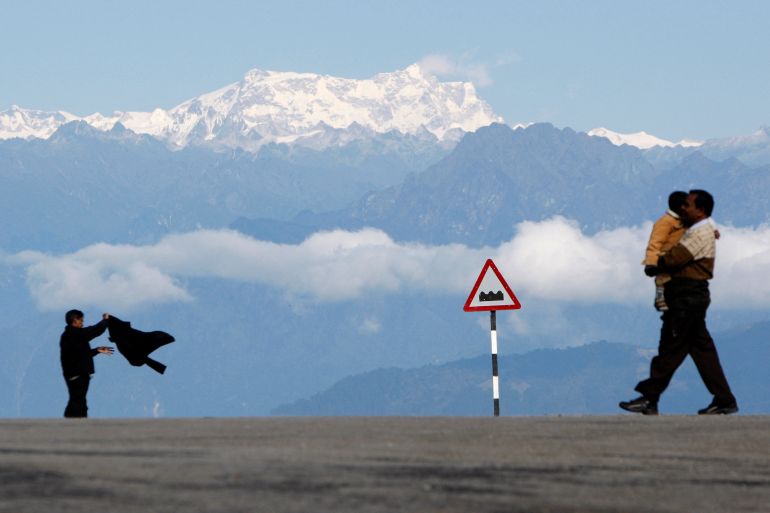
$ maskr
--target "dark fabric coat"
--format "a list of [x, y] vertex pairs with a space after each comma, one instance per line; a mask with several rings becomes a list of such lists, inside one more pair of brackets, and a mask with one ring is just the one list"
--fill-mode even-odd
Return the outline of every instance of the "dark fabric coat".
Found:
[[77, 376], [85, 376], [94, 374], [95, 370], [94, 365], [93, 358], [99, 351], [90, 347], [90, 341], [104, 333], [108, 326], [107, 320], [103, 320], [93, 326], [78, 328], [67, 325], [60, 339], [60, 356], [63, 375], [67, 379]]
[[147, 356], [160, 347], [175, 341], [174, 337], [167, 333], [162, 331], [145, 332], [132, 328], [130, 323], [110, 315], [109, 322], [109, 339], [116, 344], [118, 351], [134, 366], [146, 365], [162, 375], [167, 367]]

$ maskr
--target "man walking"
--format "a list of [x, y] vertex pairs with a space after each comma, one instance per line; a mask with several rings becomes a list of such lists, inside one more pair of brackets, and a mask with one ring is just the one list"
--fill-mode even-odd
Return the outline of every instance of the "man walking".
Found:
[[652, 359], [649, 378], [638, 383], [635, 390], [643, 394], [636, 399], [618, 403], [623, 410], [654, 416], [658, 413], [658, 400], [678, 368], [688, 354], [692, 357], [702, 379], [713, 398], [708, 406], [698, 411], [699, 414], [730, 414], [738, 411], [737, 402], [731, 391], [721, 366], [716, 348], [706, 326], [706, 311], [710, 303], [710, 296], [708, 282], [713, 276], [716, 249], [714, 230], [709, 221], [714, 205], [713, 197], [705, 190], [690, 190], [682, 210], [682, 220], [687, 229], [681, 240], [671, 250], [659, 257], [657, 264], [645, 266], [645, 273], [650, 277], [664, 272], [672, 276], [664, 289], [665, 301], [669, 309], [662, 315], [663, 323], [657, 356]]
[[91, 340], [101, 335], [108, 327], [109, 314], [105, 313], [102, 320], [93, 326], [83, 327], [84, 321], [84, 313], [78, 310], [70, 310], [65, 315], [66, 327], [60, 338], [60, 356], [63, 374], [68, 389], [69, 399], [63, 417], [72, 418], [82, 418], [87, 417], [87, 403], [86, 398], [91, 377], [95, 373], [93, 357], [98, 354], [112, 355], [113, 348], [102, 346], [92, 349], [89, 344]]

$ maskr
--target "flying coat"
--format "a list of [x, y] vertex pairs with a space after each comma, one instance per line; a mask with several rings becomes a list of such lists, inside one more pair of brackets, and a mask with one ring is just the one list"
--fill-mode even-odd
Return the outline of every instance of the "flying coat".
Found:
[[131, 323], [110, 315], [108, 324], [109, 340], [115, 343], [118, 350], [128, 361], [131, 365], [136, 366], [146, 365], [162, 375], [167, 366], [147, 356], [160, 347], [175, 341], [174, 337], [163, 331], [144, 332], [131, 327]]

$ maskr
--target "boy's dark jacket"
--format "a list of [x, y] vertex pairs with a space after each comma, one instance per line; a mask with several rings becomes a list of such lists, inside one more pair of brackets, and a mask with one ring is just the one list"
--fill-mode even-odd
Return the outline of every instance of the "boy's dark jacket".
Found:
[[90, 347], [90, 341], [104, 333], [108, 326], [108, 320], [103, 320], [93, 326], [78, 328], [67, 325], [60, 339], [60, 356], [63, 374], [66, 379], [94, 374], [95, 370], [94, 365], [93, 358], [99, 351]]
[[175, 341], [174, 337], [167, 333], [162, 331], [143, 332], [132, 328], [130, 322], [120, 320], [120, 319], [110, 315], [108, 322], [109, 340], [115, 343], [118, 350], [133, 366], [146, 365], [162, 375], [167, 367], [163, 364], [152, 359], [147, 356], [160, 347]]

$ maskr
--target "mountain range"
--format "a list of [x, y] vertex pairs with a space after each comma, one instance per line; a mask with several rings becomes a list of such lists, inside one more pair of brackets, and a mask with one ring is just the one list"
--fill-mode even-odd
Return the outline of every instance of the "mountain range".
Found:
[[[536, 124], [516, 130], [501, 124], [493, 124], [466, 135], [450, 154], [422, 172], [409, 174], [403, 182], [381, 190], [369, 192], [347, 208], [323, 213], [303, 212], [293, 218], [293, 231], [306, 235], [316, 230], [337, 227], [352, 229], [368, 226], [381, 228], [399, 240], [428, 242], [437, 244], [462, 243], [474, 246], [495, 245], [510, 239], [514, 224], [527, 220], [539, 221], [558, 214], [577, 221], [590, 234], [603, 229], [640, 224], [665, 207], [668, 191], [697, 187], [718, 191], [719, 202], [715, 214], [720, 222], [739, 226], [756, 225], [770, 221], [770, 165], [753, 168], [734, 158], [723, 161], [711, 160], [698, 151], [684, 156], [670, 169], [658, 168], [647, 158], [647, 152], [628, 145], [615, 146], [605, 139], [546, 124]], [[258, 220], [241, 219], [233, 226], [257, 237], [266, 236]]]
[[109, 130], [118, 123], [138, 134], [152, 135], [175, 149], [191, 145], [222, 149], [237, 148], [254, 151], [269, 143], [294, 143], [318, 149], [343, 144], [353, 140], [394, 131], [410, 135], [433, 137], [437, 141], [456, 142], [462, 134], [503, 119], [493, 113], [489, 105], [478, 97], [472, 83], [440, 82], [415, 64], [399, 71], [379, 74], [369, 79], [359, 80], [304, 73], [251, 70], [238, 82], [186, 101], [169, 110], [157, 108], [151, 112], [117, 112], [107, 116], [97, 113], [82, 118], [66, 112], [46, 112], [23, 109], [15, 106], [0, 115], [0, 138], [50, 137], [62, 124], [80, 120], [101, 130]]
[[577, 221], [586, 232], [642, 223], [664, 207], [667, 191], [698, 186], [718, 191], [717, 220], [738, 226], [757, 225], [768, 221], [770, 189], [768, 166], [750, 167], [736, 157], [716, 162], [698, 150], [658, 167], [648, 152], [627, 145], [613, 146], [608, 140], [542, 123], [515, 129], [495, 123], [467, 135], [450, 150], [430, 139], [390, 132], [320, 150], [299, 146], [268, 144], [256, 154], [240, 150], [220, 152], [192, 146], [174, 152], [153, 136], [137, 134], [118, 124], [106, 132], [79, 121], [63, 125], [48, 139], [0, 141], [0, 198], [5, 216], [15, 220], [14, 225], [0, 234], [0, 246], [7, 251], [27, 249], [75, 249], [96, 241], [146, 243], [166, 234], [200, 228], [232, 227], [253, 236], [277, 242], [299, 241], [319, 229], [379, 227], [398, 240], [438, 243], [457, 242], [477, 246], [509, 240], [515, 223], [561, 215]]
[[[13, 106], [0, 114], [0, 140], [18, 138], [49, 138], [64, 124], [81, 120], [100, 131], [107, 131], [119, 124], [135, 133], [150, 135], [164, 142], [169, 148], [178, 149], [193, 145], [217, 150], [240, 149], [254, 153], [269, 144], [301, 145], [318, 150], [374, 137], [378, 134], [395, 133], [414, 136], [450, 148], [466, 133], [504, 120], [477, 94], [474, 84], [466, 82], [441, 82], [418, 64], [413, 64], [402, 70], [379, 74], [367, 79], [353, 79], [307, 73], [249, 70], [239, 81], [188, 100], [170, 109], [157, 108], [150, 112], [117, 111], [111, 114], [96, 113], [80, 116], [64, 111], [49, 112]], [[675, 160], [697, 149], [712, 159], [721, 160], [735, 156], [752, 166], [770, 163], [770, 129], [762, 127], [752, 135], [700, 141], [684, 139], [675, 143], [644, 132], [620, 133], [601, 127], [586, 131], [588, 135], [604, 138], [619, 146], [626, 145], [652, 151], [655, 159]], [[512, 128], [525, 128], [532, 123], [519, 123]]]
[[5, 217], [14, 220], [13, 228], [0, 232], [0, 246], [7, 251], [36, 248], [46, 250], [74, 249], [95, 242], [148, 242], [165, 234], [201, 228], [222, 228], [241, 217], [268, 217], [275, 220], [287, 220], [303, 210], [325, 211], [346, 206], [367, 192], [399, 183], [407, 173], [419, 170], [447, 153], [444, 147], [414, 136], [391, 132], [321, 150], [285, 145], [266, 145], [258, 155], [240, 150], [215, 152], [197, 146], [173, 152], [155, 137], [137, 134], [118, 124], [108, 131], [100, 131], [80, 120], [63, 125], [49, 139], [13, 139], [0, 142], [0, 199]]
[[[523, 354], [502, 356], [499, 362], [501, 411], [503, 415], [547, 415], [620, 414], [617, 403], [636, 395], [632, 388], [648, 374], [649, 362], [655, 351], [634, 346], [603, 341], [570, 348], [537, 350]], [[460, 415], [489, 416], [492, 410], [491, 364], [489, 355], [446, 363], [406, 369], [384, 368], [345, 378], [323, 392], [274, 409], [276, 415]], [[770, 358], [770, 346], [767, 335], [770, 323], [761, 323], [752, 328], [716, 335], [721, 361], [743, 413], [756, 414], [770, 412], [770, 396], [757, 391], [770, 389], [770, 379], [764, 365]], [[660, 404], [661, 414], [691, 414], [708, 404], [710, 397], [689, 359], [677, 373]]]

